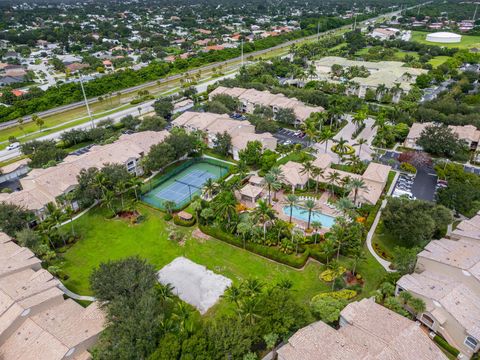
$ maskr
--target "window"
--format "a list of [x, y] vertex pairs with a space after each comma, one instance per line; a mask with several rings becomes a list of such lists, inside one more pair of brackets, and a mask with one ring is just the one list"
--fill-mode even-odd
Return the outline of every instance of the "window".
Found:
[[474, 338], [470, 336], [467, 336], [464, 341], [465, 345], [466, 345], [473, 350], [476, 350], [478, 343], [478, 341]]
[[421, 319], [424, 324], [429, 327], [432, 328], [434, 324], [434, 320], [429, 316], [425, 314], [422, 314], [422, 318]]

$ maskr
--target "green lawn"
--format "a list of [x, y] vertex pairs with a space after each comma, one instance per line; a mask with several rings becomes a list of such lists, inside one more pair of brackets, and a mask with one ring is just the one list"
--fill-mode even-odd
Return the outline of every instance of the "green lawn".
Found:
[[378, 255], [379, 255], [387, 260], [391, 261], [394, 248], [398, 245], [393, 238], [389, 232], [385, 231], [382, 221], [381, 220], [377, 227], [372, 239], [372, 243], [376, 249], [382, 250], [381, 252], [377, 251]]
[[437, 57], [433, 57], [430, 61], [427, 62], [433, 66], [433, 68], [436, 68], [442, 64], [450, 58], [449, 56], [435, 56]]
[[[228, 277], [235, 283], [250, 277], [256, 277], [266, 283], [271, 283], [282, 278], [290, 279], [294, 284], [295, 293], [301, 301], [308, 303], [313, 295], [330, 290], [330, 285], [319, 280], [319, 275], [326, 267], [313, 261], [309, 262], [304, 269], [298, 270], [271, 261], [244, 250], [215, 239], [205, 240], [194, 239], [191, 235], [193, 228], [180, 228], [163, 220], [163, 213], [143, 205], [139, 205], [139, 211], [147, 217], [142, 224], [131, 225], [125, 220], [105, 218], [106, 211], [100, 208], [96, 208], [75, 221], [75, 231], [81, 235], [81, 239], [60, 256], [59, 262], [62, 268], [69, 277], [64, 283], [71, 290], [83, 295], [91, 294], [89, 287], [89, 277], [93, 269], [103, 262], [135, 255], [145, 258], [159, 269], [179, 256], [184, 256], [199, 264], [205, 265], [208, 269]], [[377, 286], [385, 273], [383, 269], [366, 250], [367, 256], [358, 266], [358, 270], [366, 281], [365, 290], [361, 296], [368, 296]], [[168, 239], [168, 234], [173, 230], [185, 233], [187, 241], [182, 246]], [[209, 311], [209, 316], [228, 311], [229, 305], [222, 301]], [[342, 259], [343, 263], [348, 263], [350, 259]], [[65, 230], [71, 229], [68, 224]]]
[[[83, 237], [62, 255], [62, 267], [69, 278], [64, 282], [67, 287], [73, 291], [82, 294], [91, 294], [88, 281], [91, 271], [102, 262], [134, 255], [138, 255], [147, 259], [159, 269], [179, 256], [184, 256], [200, 264], [237, 282], [250, 277], [255, 277], [269, 283], [281, 278], [287, 278], [293, 281], [296, 292], [300, 298], [306, 302], [317, 293], [328, 290], [329, 286], [318, 279], [324, 267], [315, 263], [310, 263], [302, 270], [298, 270], [272, 262], [249, 252], [227, 244], [218, 240], [198, 240], [191, 237], [192, 229], [176, 227], [173, 223], [166, 223], [161, 212], [139, 204], [139, 211], [148, 218], [144, 223], [136, 225], [130, 225], [127, 221], [115, 219], [109, 220], [105, 219], [105, 212], [101, 209], [95, 209], [75, 221], [75, 230]], [[188, 239], [183, 247], [167, 239], [168, 233], [175, 229], [184, 232]]]
[[298, 162], [300, 163], [306, 158], [312, 160], [316, 157], [304, 151], [294, 151], [277, 161], [277, 165], [281, 165], [285, 164], [290, 161]]
[[480, 36], [462, 35], [461, 43], [453, 43], [447, 44], [430, 42], [426, 40], [426, 35], [427, 37], [428, 32], [418, 31], [412, 31], [412, 36], [411, 40], [414, 41], [425, 44], [442, 46], [449, 48], [456, 48], [467, 49], [471, 48], [480, 47]]

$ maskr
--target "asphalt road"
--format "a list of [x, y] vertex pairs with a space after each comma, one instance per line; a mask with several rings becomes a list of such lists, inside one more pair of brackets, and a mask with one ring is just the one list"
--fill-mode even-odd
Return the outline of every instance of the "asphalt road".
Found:
[[[199, 71], [203, 71], [211, 69], [220, 65], [225, 66], [242, 60], [241, 56], [235, 58], [220, 62], [209, 64], [202, 67], [190, 70], [183, 73], [174, 75], [121, 90], [118, 92], [126, 93], [135, 92], [144, 88], [182, 78], [186, 75], [197, 73]], [[334, 33], [341, 30], [350, 28], [352, 25], [347, 25], [342, 27], [306, 37], [286, 42], [270, 48], [249, 53], [244, 55], [245, 58], [250, 57], [260, 56], [266, 53], [276, 50], [289, 47], [294, 44], [297, 44], [306, 40], [314, 39], [318, 36], [323, 36]], [[52, 109], [37, 113], [38, 116], [42, 117], [73, 109], [84, 105], [84, 101], [80, 101]], [[367, 22], [376, 20], [385, 17], [390, 17], [398, 14], [400, 11], [395, 11], [390, 13], [384, 14], [358, 23], [358, 26], [362, 26]], [[0, 123], [0, 129], [16, 125], [17, 120], [11, 120], [11, 121]], [[99, 97], [88, 98], [90, 104], [97, 102]], [[23, 117], [25, 123], [31, 121], [31, 115]], [[410, 8], [414, 8], [421, 5], [417, 5]]]
[[[67, 129], [63, 129], [37, 138], [37, 140], [57, 140], [63, 132], [75, 129], [87, 129], [106, 119], [110, 119], [114, 122], [117, 122], [124, 117], [130, 115], [137, 116], [143, 114], [149, 113], [154, 111], [153, 104], [156, 100], [151, 100], [134, 107], [119, 111], [115, 113], [108, 115], [77, 125], [71, 127]], [[20, 149], [10, 150], [0, 150], [0, 161], [6, 161], [21, 155]], [[224, 78], [232, 77], [236, 73], [232, 73], [203, 83], [196, 86], [197, 92], [204, 92], [208, 86], [213, 83]]]

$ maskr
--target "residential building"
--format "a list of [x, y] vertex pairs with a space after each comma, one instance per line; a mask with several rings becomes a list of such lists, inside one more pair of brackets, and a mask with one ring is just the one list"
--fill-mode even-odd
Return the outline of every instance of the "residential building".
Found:
[[8, 181], [12, 181], [17, 179], [22, 176], [28, 173], [29, 169], [28, 165], [29, 159], [23, 159], [7, 165], [6, 165], [1, 168], [0, 175], [0, 184]]
[[249, 142], [257, 141], [262, 144], [262, 149], [265, 150], [267, 149], [273, 151], [277, 148], [277, 139], [270, 133], [266, 132], [261, 134], [251, 133], [241, 134], [236, 136], [232, 138], [232, 155], [235, 160], [239, 160], [240, 159], [239, 155], [240, 151], [244, 150]]
[[397, 33], [401, 32], [400, 31], [399, 29], [391, 28], [376, 28], [371, 32], [370, 36], [382, 40], [387, 40], [394, 39]]
[[462, 220], [457, 226], [450, 234], [450, 238], [458, 240], [462, 239], [466, 241], [472, 241], [476, 243], [480, 243], [480, 212], [470, 219]]
[[0, 233], [0, 358], [4, 360], [50, 360], [73, 359], [91, 359], [88, 350], [94, 345], [105, 324], [105, 315], [96, 302], [84, 308], [72, 299], [64, 300], [63, 293], [57, 286], [61, 283], [46, 270], [41, 268], [41, 262], [29, 249], [21, 247], [14, 243], [11, 238], [4, 233]]
[[340, 57], [330, 56], [314, 61], [317, 72], [317, 79], [327, 81], [334, 83], [339, 83], [343, 79], [336, 79], [333, 75], [331, 70], [333, 65], [339, 65], [344, 68], [357, 67], [362, 67], [367, 69], [370, 75], [366, 77], [355, 77], [350, 80], [351, 85], [347, 90], [348, 94], [364, 98], [368, 90], [377, 91], [382, 85], [392, 93], [392, 101], [397, 103], [400, 99], [402, 94], [408, 93], [415, 82], [418, 75], [427, 73], [427, 70], [408, 67], [405, 67], [403, 62], [393, 61], [384, 61], [374, 62], [351, 60]]
[[337, 330], [321, 321], [316, 322], [305, 327], [296, 332], [278, 351], [278, 360], [348, 360], [382, 359], [397, 360], [444, 360], [448, 359], [438, 347], [429, 339], [427, 334], [421, 330], [418, 324], [380, 305], [375, 303], [373, 299], [361, 299], [363, 300], [351, 303], [340, 312], [340, 325]]
[[[332, 158], [327, 154], [322, 154], [312, 161], [313, 166], [323, 169], [323, 174], [316, 179], [320, 182], [330, 184], [332, 183], [331, 179], [333, 173], [338, 173], [338, 179], [332, 184], [339, 187], [344, 186], [343, 182], [346, 178], [363, 180], [364, 184], [364, 188], [358, 190], [356, 194], [354, 190], [351, 191], [348, 197], [354, 201], [356, 206], [361, 206], [361, 204], [366, 204], [375, 205], [380, 198], [386, 185], [391, 167], [386, 165], [372, 162], [368, 165], [363, 175], [356, 174], [331, 168]], [[292, 192], [296, 189], [303, 189], [306, 185], [308, 181], [308, 176], [303, 170], [303, 164], [290, 161], [279, 167], [283, 171], [285, 184], [292, 187]]]
[[[151, 146], [162, 142], [168, 135], [167, 131], [156, 132], [152, 131], [146, 131], [122, 136], [114, 143], [102, 146], [94, 146], [87, 152], [81, 155], [69, 155], [62, 162], [55, 166], [43, 169], [34, 169], [26, 176], [20, 179], [22, 190], [11, 193], [0, 193], [0, 201], [12, 203], [34, 211], [39, 218], [43, 219], [45, 206], [51, 202], [55, 203], [58, 197], [73, 191], [78, 183], [77, 178], [82, 169], [95, 168], [100, 169], [106, 164], [123, 164], [129, 172], [137, 176], [144, 174], [139, 161], [149, 152]], [[76, 204], [72, 204], [75, 208]]]
[[235, 160], [238, 160], [240, 151], [246, 148], [249, 141], [259, 141], [262, 145], [263, 149], [275, 150], [277, 144], [277, 140], [270, 133], [256, 134], [254, 125], [247, 121], [232, 120], [227, 114], [204, 113], [192, 112], [187, 111], [174, 120], [171, 125], [184, 128], [188, 131], [203, 131], [206, 135], [206, 143], [212, 149], [218, 134], [226, 132], [232, 137], [232, 145], [231, 152]]
[[[414, 273], [403, 276], [397, 283], [396, 294], [406, 290], [426, 303], [426, 310], [416, 316], [426, 327], [445, 338], [451, 345], [461, 351], [463, 358], [469, 358], [480, 349], [480, 242], [464, 238], [457, 232], [457, 240], [447, 239], [433, 240], [417, 256], [417, 263]], [[478, 222], [478, 218], [473, 221]]]
[[[464, 140], [466, 142], [470, 149], [475, 150], [478, 146], [480, 139], [480, 131], [475, 126], [471, 125], [467, 125], [459, 126], [450, 125], [448, 126], [452, 131], [453, 133], [457, 135], [460, 140]], [[438, 124], [431, 122], [424, 123], [413, 123], [406, 138], [404, 144], [405, 147], [417, 149], [421, 149], [416, 143], [420, 137], [424, 129], [429, 126], [445, 126], [442, 124]]]
[[282, 94], [273, 94], [267, 91], [260, 91], [255, 89], [233, 88], [228, 88], [222, 86], [218, 87], [209, 94], [210, 101], [214, 96], [222, 94], [231, 96], [239, 99], [242, 104], [242, 111], [245, 112], [252, 113], [256, 106], [263, 106], [270, 107], [275, 115], [279, 108], [288, 109], [292, 109], [295, 114], [297, 123], [304, 122], [312, 113], [323, 112], [325, 108], [318, 106], [315, 107], [307, 105], [300, 101], [294, 98], [289, 98]]

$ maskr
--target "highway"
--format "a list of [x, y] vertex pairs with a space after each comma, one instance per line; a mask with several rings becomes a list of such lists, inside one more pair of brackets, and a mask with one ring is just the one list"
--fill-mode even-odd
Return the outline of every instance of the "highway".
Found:
[[[236, 63], [234, 72], [228, 75], [211, 80], [196, 86], [198, 92], [204, 92], [208, 85], [224, 78], [232, 76], [240, 69], [242, 57], [237, 57], [224, 61], [210, 64], [189, 71], [139, 85], [121, 91], [123, 94], [136, 92], [142, 89], [174, 80], [177, 80], [187, 75], [195, 74], [199, 71], [204, 72], [218, 66], [227, 66]], [[137, 115], [140, 107], [142, 114], [153, 111], [152, 105], [154, 100], [149, 101], [134, 107], [116, 112], [112, 114], [79, 124], [66, 129], [59, 130], [37, 138], [39, 140], [45, 140], [58, 139], [63, 132], [75, 129], [84, 129], [90, 127], [94, 124], [106, 119], [111, 119], [115, 122], [128, 115]], [[347, 25], [342, 27], [306, 37], [286, 42], [270, 48], [246, 54], [244, 58], [257, 57], [276, 50], [290, 47], [293, 44], [297, 44], [302, 42], [338, 32], [352, 27], [352, 25]], [[78, 107], [85, 106], [85, 102], [81, 101], [52, 109], [42, 112], [36, 114], [42, 117], [73, 109]], [[21, 155], [20, 150], [0, 150], [0, 161], [6, 161], [12, 159]], [[377, 16], [358, 23], [357, 26], [361, 26], [368, 22], [375, 21], [381, 18], [388, 18], [399, 14], [400, 11], [395, 11], [390, 13]], [[0, 124], [0, 129], [16, 125], [16, 120], [11, 121]], [[98, 97], [88, 99], [90, 105], [98, 100]], [[25, 122], [31, 121], [31, 115], [23, 118]], [[412, 6], [414, 8], [423, 4]]]

